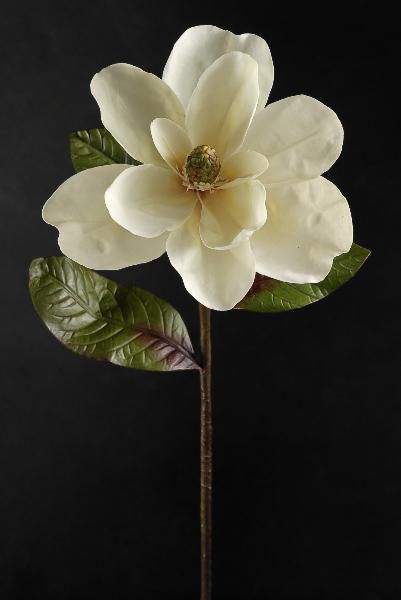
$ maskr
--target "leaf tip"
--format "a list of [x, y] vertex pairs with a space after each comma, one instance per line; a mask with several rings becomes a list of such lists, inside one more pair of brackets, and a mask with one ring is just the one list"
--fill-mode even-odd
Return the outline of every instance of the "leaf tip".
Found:
[[29, 280], [32, 281], [32, 280], [42, 276], [43, 273], [47, 271], [45, 259], [43, 257], [39, 257], [32, 260], [30, 265], [29, 268]]

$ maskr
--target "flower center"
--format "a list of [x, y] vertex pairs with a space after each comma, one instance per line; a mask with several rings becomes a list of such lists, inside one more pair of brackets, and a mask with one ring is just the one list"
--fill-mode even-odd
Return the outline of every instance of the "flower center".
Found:
[[213, 184], [215, 184], [221, 169], [220, 161], [214, 148], [207, 145], [201, 145], [194, 148], [191, 153], [187, 156], [186, 162], [183, 168], [183, 184], [189, 188], [201, 191], [210, 190], [214, 187]]

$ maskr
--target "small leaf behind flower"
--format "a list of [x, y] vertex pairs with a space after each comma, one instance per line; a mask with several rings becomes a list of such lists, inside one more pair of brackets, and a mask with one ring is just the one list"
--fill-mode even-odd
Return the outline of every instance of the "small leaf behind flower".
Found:
[[295, 284], [285, 283], [265, 276], [257, 275], [254, 284], [246, 296], [236, 307], [250, 311], [272, 313], [289, 311], [294, 309], [301, 308], [324, 298], [341, 286], [354, 276], [368, 258], [370, 251], [354, 243], [349, 252], [335, 258], [330, 272], [324, 280], [318, 283], [306, 284]]
[[147, 291], [137, 288], [129, 288], [111, 281], [63, 256], [33, 259], [30, 268], [30, 292], [35, 309], [53, 335], [67, 347], [77, 353], [91, 358], [107, 360], [118, 365], [131, 368], [158, 371], [167, 371], [199, 369], [185, 324], [177, 311], [166, 302]]
[[79, 172], [93, 167], [114, 164], [130, 164], [137, 165], [139, 163], [129, 156], [123, 148], [105, 128], [96, 128], [88, 130], [81, 130], [69, 135], [71, 159], [76, 172]]

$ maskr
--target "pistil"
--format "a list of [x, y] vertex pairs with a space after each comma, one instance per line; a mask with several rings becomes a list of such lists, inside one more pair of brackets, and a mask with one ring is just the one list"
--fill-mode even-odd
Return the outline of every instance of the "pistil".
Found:
[[194, 148], [187, 158], [183, 170], [183, 185], [190, 189], [201, 191], [211, 191], [219, 181], [219, 175], [221, 167], [219, 158], [216, 151], [213, 147], [206, 145], [201, 145]]

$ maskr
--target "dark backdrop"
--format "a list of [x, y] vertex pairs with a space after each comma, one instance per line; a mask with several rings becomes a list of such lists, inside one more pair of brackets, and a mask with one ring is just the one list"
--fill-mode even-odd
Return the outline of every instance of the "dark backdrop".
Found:
[[[198, 590], [198, 383], [196, 373], [160, 374], [136, 372], [79, 358], [63, 348], [46, 330], [32, 309], [27, 289], [27, 268], [32, 257], [58, 254], [55, 230], [41, 222], [40, 207], [57, 186], [72, 173], [66, 138], [67, 132], [100, 125], [98, 110], [88, 88], [93, 73], [111, 63], [125, 60], [159, 75], [174, 41], [189, 25], [211, 23], [239, 32], [256, 32], [270, 43], [277, 72], [271, 99], [304, 92], [326, 102], [340, 115], [346, 134], [343, 155], [328, 175], [348, 197], [353, 212], [356, 240], [374, 253], [356, 279], [329, 298], [302, 311], [273, 316], [236, 312], [213, 314], [215, 437], [214, 567], [216, 600], [399, 599], [401, 592], [401, 398], [399, 380], [399, 243], [400, 219], [397, 84], [399, 59], [395, 54], [399, 26], [389, 3], [349, 2], [254, 3], [231, 3], [86, 1], [11, 3], [2, 9], [0, 27], [1, 101], [1, 249], [0, 554], [0, 597], [5, 600], [197, 599]], [[150, 289], [173, 303], [184, 317], [196, 342], [198, 332], [196, 306], [166, 259], [115, 274], [114, 278]]]

